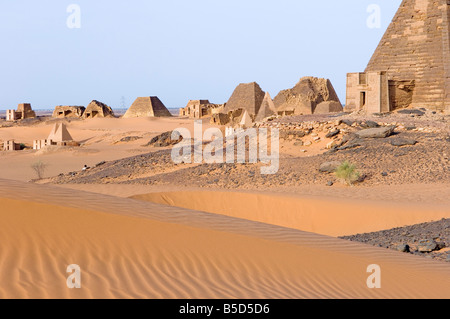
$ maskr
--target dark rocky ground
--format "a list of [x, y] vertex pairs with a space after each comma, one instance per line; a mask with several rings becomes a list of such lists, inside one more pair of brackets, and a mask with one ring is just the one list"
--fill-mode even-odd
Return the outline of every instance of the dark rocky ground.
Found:
[[[446, 135], [435, 133], [402, 132], [386, 138], [370, 139], [351, 138], [343, 147], [314, 156], [307, 157], [281, 156], [279, 173], [272, 175], [262, 175], [259, 170], [263, 164], [176, 164], [172, 162], [170, 150], [163, 150], [101, 164], [86, 171], [80, 171], [58, 176], [50, 180], [54, 183], [127, 183], [150, 184], [173, 184], [183, 186], [234, 188], [265, 188], [314, 184], [325, 185], [338, 182], [334, 174], [324, 173], [319, 172], [320, 165], [325, 162], [336, 161], [349, 161], [354, 164], [364, 177], [360, 184], [365, 186], [382, 185], [394, 185], [420, 183], [450, 183], [450, 167], [448, 155], [450, 151], [450, 142]], [[391, 145], [400, 138], [406, 140], [413, 140], [418, 142], [414, 145], [398, 146]]]
[[435, 222], [421, 224], [366, 234], [361, 234], [350, 236], [342, 237], [342, 239], [364, 243], [370, 245], [376, 246], [421, 256], [438, 260], [450, 262], [450, 219], [443, 219], [443, 220]]

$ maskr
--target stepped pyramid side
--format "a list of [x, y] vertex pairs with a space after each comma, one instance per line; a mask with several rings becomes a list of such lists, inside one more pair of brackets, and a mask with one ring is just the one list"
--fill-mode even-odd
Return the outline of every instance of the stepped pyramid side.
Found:
[[226, 113], [240, 109], [246, 110], [250, 116], [255, 117], [258, 113], [262, 103], [265, 96], [265, 92], [261, 88], [255, 81], [251, 83], [239, 84], [234, 91], [232, 95], [226, 104], [224, 112]]
[[172, 115], [158, 97], [138, 97], [124, 115], [123, 118], [144, 117], [171, 117]]
[[[438, 110], [450, 110], [450, 32], [449, 28], [450, 14], [450, 0], [404, 0], [379, 44], [366, 69], [366, 73], [373, 72], [386, 72], [387, 80], [381, 79], [381, 84], [385, 86], [389, 93], [391, 108], [403, 107], [410, 102], [411, 107], [423, 107]], [[406, 98], [402, 101], [397, 101], [402, 95]], [[411, 94], [408, 101], [407, 95], [408, 90]]]

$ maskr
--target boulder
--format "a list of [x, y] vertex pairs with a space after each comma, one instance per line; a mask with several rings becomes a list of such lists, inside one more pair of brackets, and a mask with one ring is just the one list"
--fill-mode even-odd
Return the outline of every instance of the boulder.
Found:
[[340, 130], [338, 129], [335, 130], [330, 132], [326, 135], [326, 138], [332, 138], [336, 136], [340, 133]]
[[391, 145], [400, 147], [403, 146], [412, 146], [418, 143], [416, 140], [412, 139], [398, 138], [396, 138], [389, 141], [389, 142]]
[[359, 138], [384, 138], [388, 137], [394, 133], [395, 128], [394, 126], [391, 126], [387, 127], [375, 128], [365, 129], [355, 133]]
[[409, 253], [410, 252], [410, 248], [409, 245], [405, 244], [399, 244], [396, 248], [397, 251], [405, 253]]
[[403, 109], [398, 111], [399, 114], [414, 115], [421, 116], [425, 115], [425, 112], [417, 109]]
[[431, 240], [421, 240], [419, 243], [418, 247], [418, 251], [424, 253], [429, 253], [434, 251], [437, 250], [438, 246], [438, 245], [435, 241]]
[[183, 136], [179, 135], [178, 139], [173, 140], [172, 137], [172, 131], [168, 131], [168, 132], [163, 133], [151, 139], [149, 143], [144, 146], [164, 147], [166, 147], [171, 146], [177, 144], [183, 140]]
[[325, 173], [334, 173], [336, 170], [342, 163], [338, 161], [334, 161], [330, 162], [326, 162], [321, 164], [319, 170], [320, 172]]
[[377, 128], [381, 126], [377, 123], [373, 121], [369, 121], [371, 120], [367, 121], [363, 124], [360, 126], [367, 128]]

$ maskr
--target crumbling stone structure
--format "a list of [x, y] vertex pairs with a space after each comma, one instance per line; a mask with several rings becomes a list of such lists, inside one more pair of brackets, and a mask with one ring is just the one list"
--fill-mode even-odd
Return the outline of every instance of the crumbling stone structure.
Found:
[[278, 114], [282, 116], [296, 115], [313, 114], [337, 112], [343, 111], [342, 105], [329, 79], [324, 79], [313, 77], [303, 77], [292, 89], [284, 90], [279, 93], [273, 100]]
[[152, 97], [138, 97], [127, 111], [123, 116], [123, 118], [150, 117], [171, 117], [172, 115], [158, 97], [154, 96]]
[[9, 121], [22, 120], [31, 118], [35, 118], [36, 116], [35, 112], [31, 109], [31, 104], [27, 103], [22, 103], [24, 104], [19, 104], [18, 107], [17, 111], [15, 110], [7, 110], [6, 113], [6, 120]]
[[56, 106], [52, 116], [54, 118], [81, 118], [86, 109], [84, 106]]
[[190, 100], [185, 108], [181, 108], [179, 115], [182, 116], [187, 116], [191, 118], [200, 119], [203, 117], [208, 116], [219, 113], [223, 110], [224, 105], [214, 104], [210, 103], [209, 100]]
[[110, 117], [114, 117], [114, 113], [112, 109], [112, 108], [105, 104], [96, 100], [93, 100], [87, 107], [82, 116], [84, 119], [101, 118]]
[[14, 151], [21, 150], [21, 145], [19, 143], [15, 143], [15, 141], [13, 140], [6, 140], [8, 141], [4, 141], [3, 146], [3, 150], [6, 151]]
[[33, 141], [33, 149], [38, 150], [47, 146], [53, 145], [54, 146], [80, 146], [80, 144], [74, 141], [72, 137], [68, 131], [66, 125], [63, 123], [56, 123], [50, 133], [47, 139], [41, 140], [37, 140]]
[[408, 107], [427, 108], [432, 110], [450, 112], [450, 0], [404, 0], [392, 21], [368, 64], [364, 73], [351, 73], [347, 75], [347, 98], [345, 107], [347, 111], [363, 110], [371, 113], [382, 112], [388, 112], [398, 109]]

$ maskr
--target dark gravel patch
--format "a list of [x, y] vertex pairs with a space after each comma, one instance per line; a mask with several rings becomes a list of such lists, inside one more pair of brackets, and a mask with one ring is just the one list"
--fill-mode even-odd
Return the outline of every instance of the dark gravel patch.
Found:
[[439, 221], [398, 228], [377, 232], [340, 237], [342, 239], [364, 243], [370, 245], [395, 250], [400, 252], [412, 254], [434, 259], [444, 261], [450, 262], [450, 219], [443, 219]]

